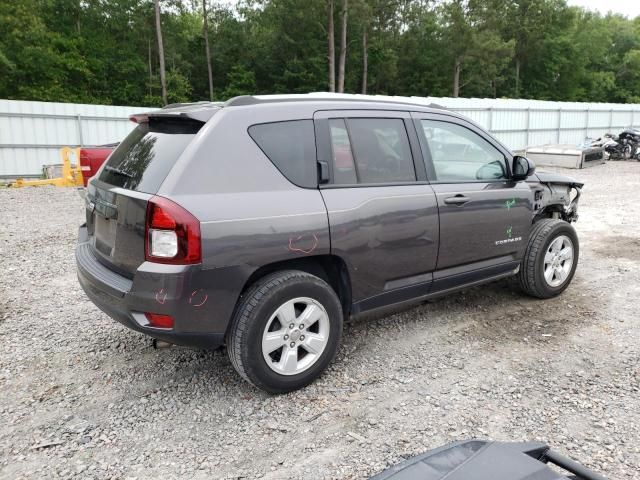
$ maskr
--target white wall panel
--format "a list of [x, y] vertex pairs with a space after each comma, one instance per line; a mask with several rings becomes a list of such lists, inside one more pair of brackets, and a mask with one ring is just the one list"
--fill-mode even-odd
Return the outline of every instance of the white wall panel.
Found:
[[491, 130], [496, 132], [517, 131], [524, 131], [526, 128], [527, 116], [527, 112], [523, 110], [491, 110], [490, 112], [492, 117], [491, 124]]
[[601, 128], [608, 129], [610, 120], [611, 120], [611, 116], [609, 111], [597, 111], [589, 110], [589, 124], [590, 128]]
[[630, 125], [632, 120], [631, 119], [631, 112], [618, 112], [614, 111], [613, 113], [612, 111], [612, 119], [613, 125]]
[[[39, 175], [44, 164], [59, 163], [59, 148], [63, 146], [89, 146], [119, 142], [136, 126], [128, 120], [129, 115], [150, 108], [4, 100], [0, 100], [0, 176]], [[379, 100], [397, 99], [426, 105], [436, 104], [466, 115], [480, 125], [491, 130], [495, 136], [512, 149], [521, 149], [528, 145], [538, 145], [553, 143], [581, 144], [585, 137], [598, 137], [608, 132], [616, 133], [629, 126], [640, 126], [640, 105], [560, 102], [514, 99], [474, 99], [439, 97], [392, 97], [358, 96]], [[317, 96], [326, 96], [326, 93], [313, 93]]]
[[500, 132], [495, 134], [495, 137], [499, 139], [502, 143], [508, 146], [511, 145], [526, 145], [526, 131], [522, 130], [523, 131], [505, 132]]
[[556, 130], [558, 126], [560, 112], [557, 110], [543, 109], [545, 110], [535, 110], [529, 109], [530, 118], [529, 129], [534, 130]]
[[[542, 145], [552, 143], [557, 143], [557, 130], [547, 130], [543, 131], [537, 131], [529, 132], [529, 139], [521, 142], [517, 144], [512, 144], [506, 143], [510, 148], [515, 149], [523, 148], [528, 145]], [[511, 145], [519, 145], [515, 147]]]
[[4, 100], [0, 100], [0, 177], [5, 176], [38, 175], [42, 173], [42, 165], [60, 163], [59, 149], [64, 146], [92, 146], [121, 141], [135, 125], [127, 119], [130, 114], [151, 109], [144, 107], [129, 107]]

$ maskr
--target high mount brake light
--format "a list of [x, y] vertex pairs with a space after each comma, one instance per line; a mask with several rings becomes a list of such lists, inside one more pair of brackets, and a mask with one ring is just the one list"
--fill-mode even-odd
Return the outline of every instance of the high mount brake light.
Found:
[[141, 124], [142, 123], [148, 123], [149, 119], [148, 115], [142, 114], [135, 114], [129, 116], [129, 120], [135, 123]]
[[145, 232], [145, 260], [158, 263], [182, 265], [201, 263], [201, 245], [200, 222], [190, 213], [182, 207], [164, 197], [154, 196], [148, 202], [147, 206]]

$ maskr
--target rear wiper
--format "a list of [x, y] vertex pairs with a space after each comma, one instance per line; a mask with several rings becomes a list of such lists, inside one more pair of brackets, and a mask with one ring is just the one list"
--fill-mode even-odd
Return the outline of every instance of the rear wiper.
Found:
[[105, 168], [107, 171], [112, 172], [116, 174], [130, 178], [134, 178], [132, 177], [134, 176], [118, 168], [107, 165]]

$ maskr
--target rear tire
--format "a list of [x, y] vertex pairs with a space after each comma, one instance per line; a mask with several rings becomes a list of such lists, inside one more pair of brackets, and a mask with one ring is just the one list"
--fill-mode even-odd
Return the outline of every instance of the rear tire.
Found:
[[335, 357], [340, 341], [342, 331], [343, 315], [341, 304], [334, 290], [320, 278], [301, 271], [290, 270], [273, 273], [257, 281], [241, 297], [227, 336], [227, 350], [231, 363], [240, 375], [255, 386], [270, 393], [285, 393], [302, 388], [316, 379]]
[[549, 298], [557, 296], [565, 290], [571, 282], [577, 266], [579, 254], [579, 244], [577, 235], [574, 228], [567, 222], [556, 219], [544, 219], [535, 223], [531, 232], [518, 276], [519, 283], [523, 291], [532, 296], [540, 298]]

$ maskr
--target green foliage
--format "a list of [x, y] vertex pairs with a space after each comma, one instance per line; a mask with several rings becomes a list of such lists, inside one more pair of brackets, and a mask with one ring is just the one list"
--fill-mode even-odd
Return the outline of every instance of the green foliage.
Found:
[[167, 85], [168, 103], [178, 103], [191, 101], [192, 93], [192, 89], [191, 85], [186, 77], [176, 69], [172, 69], [167, 72]]
[[253, 94], [256, 90], [256, 81], [254, 72], [249, 70], [241, 65], [234, 65], [227, 76], [227, 86], [222, 94], [222, 98], [227, 99], [237, 96]]
[[[455, 70], [459, 72], [460, 96], [535, 98], [572, 101], [640, 102], [640, 18], [631, 20], [619, 15], [601, 15], [568, 6], [564, 0], [349, 0], [348, 45], [345, 86], [347, 92], [359, 93], [363, 79], [363, 38], [367, 36], [367, 90], [374, 94], [451, 96]], [[153, 0], [0, 0], [0, 98], [92, 103], [160, 106], [161, 98]], [[208, 0], [209, 38], [215, 98], [223, 100], [237, 95], [257, 93], [298, 93], [328, 89], [327, 0], [239, 0], [237, 6], [228, 1]], [[201, 0], [162, 0], [162, 22], [169, 103], [209, 99]], [[336, 53], [339, 49], [341, 0], [335, 0]]]

